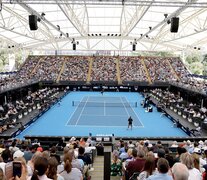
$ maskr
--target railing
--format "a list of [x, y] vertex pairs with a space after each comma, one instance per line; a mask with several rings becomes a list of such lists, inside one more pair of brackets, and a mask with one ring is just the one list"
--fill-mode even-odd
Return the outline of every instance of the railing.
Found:
[[27, 82], [22, 82], [24, 83], [20, 82], [16, 82], [15, 84], [8, 83], [7, 85], [1, 86], [0, 87], [0, 93], [7, 92], [5, 91], [10, 91], [15, 89], [24, 87], [29, 85], [38, 83], [39, 81], [35, 79], [29, 79], [31, 80], [27, 80]]

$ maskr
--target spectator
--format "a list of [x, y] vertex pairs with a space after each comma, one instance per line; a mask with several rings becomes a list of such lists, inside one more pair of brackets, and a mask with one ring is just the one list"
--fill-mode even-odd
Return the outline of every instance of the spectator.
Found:
[[172, 175], [174, 179], [175, 180], [188, 180], [189, 175], [188, 168], [186, 167], [187, 166], [181, 163], [175, 163], [172, 168]]
[[92, 161], [89, 155], [83, 153], [85, 153], [85, 148], [80, 146], [78, 150], [78, 159], [82, 159], [85, 164], [88, 165], [92, 164]]
[[60, 163], [60, 155], [57, 154], [56, 151], [57, 150], [55, 146], [53, 146], [52, 148], [51, 146], [50, 153], [50, 157], [55, 157], [57, 160], [59, 165]]
[[163, 158], [160, 158], [157, 163], [157, 165], [158, 173], [150, 176], [146, 179], [148, 180], [173, 180], [172, 176], [168, 175], [169, 165], [167, 160]]
[[48, 168], [48, 160], [42, 157], [37, 157], [37, 158], [34, 163], [34, 169], [32, 177], [29, 179], [34, 180], [38, 180], [42, 179], [47, 180], [51, 180], [51, 179], [47, 177], [46, 173]]
[[122, 174], [122, 163], [120, 159], [118, 158], [119, 156], [119, 152], [116, 150], [113, 151], [111, 166], [111, 176], [121, 176]]
[[139, 174], [138, 179], [139, 180], [144, 180], [150, 176], [154, 174], [155, 174], [155, 159], [152, 157], [147, 157], [146, 160], [144, 167], [141, 173]]
[[60, 171], [60, 174], [64, 179], [71, 180], [75, 179], [80, 180], [84, 179], [83, 178], [82, 174], [80, 170], [76, 168], [72, 168], [72, 158], [69, 154], [65, 154], [64, 159], [64, 169], [61, 173]]
[[201, 180], [202, 176], [201, 177], [201, 172], [197, 169], [194, 167], [194, 160], [192, 156], [193, 155], [191, 155], [187, 152], [182, 154], [181, 153], [180, 159], [181, 163], [185, 164], [187, 167], [189, 171], [189, 176], [188, 180]]
[[130, 161], [126, 167], [126, 172], [127, 170], [128, 177], [131, 177], [132, 176], [134, 172], [142, 172], [140, 171], [144, 168], [145, 160], [145, 153], [143, 149], [144, 148], [139, 148], [137, 155], [137, 157], [134, 161]]
[[64, 180], [64, 178], [58, 174], [57, 175], [57, 170], [58, 162], [56, 158], [55, 157], [51, 157], [48, 161], [48, 164], [47, 177], [52, 179], [55, 180]]
[[28, 179], [28, 174], [26, 160], [25, 161], [24, 157], [18, 157], [14, 159], [14, 161], [21, 162], [22, 167], [22, 171], [21, 175], [20, 180]]
[[6, 180], [6, 178], [4, 174], [4, 172], [2, 168], [0, 168], [0, 180]]

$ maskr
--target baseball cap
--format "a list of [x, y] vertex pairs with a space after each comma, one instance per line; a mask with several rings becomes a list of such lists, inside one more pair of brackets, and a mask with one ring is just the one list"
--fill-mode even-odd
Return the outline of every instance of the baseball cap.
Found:
[[39, 146], [37, 149], [37, 151], [42, 152], [43, 152], [43, 148]]
[[18, 151], [15, 151], [13, 155], [13, 159], [20, 157], [23, 157], [24, 153], [20, 150], [16, 150]]
[[201, 149], [200, 149], [196, 147], [196, 149], [195, 147], [193, 152], [197, 154], [201, 154]]

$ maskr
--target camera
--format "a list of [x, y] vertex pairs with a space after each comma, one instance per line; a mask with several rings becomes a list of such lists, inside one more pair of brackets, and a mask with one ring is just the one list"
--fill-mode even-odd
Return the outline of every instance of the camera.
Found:
[[21, 177], [22, 169], [22, 167], [21, 162], [15, 162], [14, 160], [13, 165], [13, 177], [17, 177], [15, 176]]
[[21, 177], [22, 171], [22, 166], [21, 162], [15, 161], [11, 162], [10, 162], [6, 164], [5, 169], [5, 174], [7, 179], [9, 179], [13, 177], [17, 177], [15, 176]]

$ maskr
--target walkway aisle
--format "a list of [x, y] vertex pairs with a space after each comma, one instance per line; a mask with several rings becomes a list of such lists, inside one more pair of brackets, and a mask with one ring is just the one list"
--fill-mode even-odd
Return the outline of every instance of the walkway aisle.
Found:
[[[94, 160], [93, 167], [94, 170], [93, 171], [89, 171], [89, 175], [91, 176], [91, 180], [103, 180], [104, 178], [104, 156], [96, 156]], [[111, 180], [119, 180], [122, 178], [119, 176], [111, 176]]]
[[104, 156], [95, 156], [94, 162], [93, 165], [94, 170], [89, 172], [90, 175], [92, 180], [103, 180], [104, 163]]

